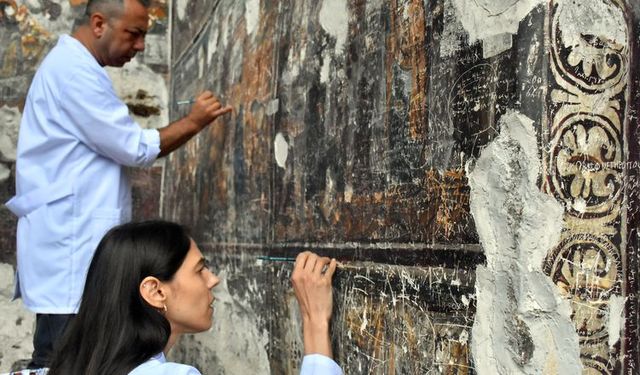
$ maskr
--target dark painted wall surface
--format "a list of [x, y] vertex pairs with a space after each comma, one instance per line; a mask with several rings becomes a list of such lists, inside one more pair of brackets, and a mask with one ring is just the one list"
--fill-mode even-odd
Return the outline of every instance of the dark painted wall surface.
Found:
[[[637, 206], [635, 202], [637, 166], [597, 175], [590, 168], [637, 160], [636, 114], [638, 74], [633, 54], [637, 49], [637, 4], [614, 1], [573, 2], [424, 0], [358, 1], [174, 1], [173, 5], [172, 100], [188, 98], [207, 87], [236, 109], [168, 159], [164, 180], [163, 216], [191, 225], [195, 237], [226, 282], [215, 293], [220, 296], [212, 332], [186, 339], [174, 356], [195, 363], [204, 373], [237, 373], [248, 369], [294, 374], [301, 354], [298, 318], [289, 285], [290, 265], [257, 263], [256, 254], [293, 255], [308, 248], [339, 259], [347, 266], [336, 274], [334, 341], [336, 359], [349, 374], [480, 373], [566, 373], [571, 370], [603, 374], [624, 369], [630, 374], [637, 365], [635, 273]], [[570, 328], [565, 337], [546, 336], [532, 321], [545, 319]], [[481, 162], [501, 133], [507, 138], [494, 163]], [[596, 119], [610, 116], [617, 128], [599, 130]], [[519, 178], [530, 168], [533, 172], [531, 195]], [[470, 179], [469, 171], [491, 173], [492, 180]], [[188, 109], [173, 105], [171, 117], [177, 120]], [[536, 211], [538, 198], [554, 209]], [[564, 119], [583, 112], [576, 123], [568, 125]], [[503, 269], [499, 260], [513, 257], [511, 264]], [[476, 281], [476, 269], [482, 269], [482, 283]], [[524, 131], [511, 125], [521, 118]], [[529, 162], [517, 159], [522, 155], [534, 155]], [[472, 189], [476, 200], [476, 209], [471, 208]], [[535, 221], [556, 223], [546, 228]]]

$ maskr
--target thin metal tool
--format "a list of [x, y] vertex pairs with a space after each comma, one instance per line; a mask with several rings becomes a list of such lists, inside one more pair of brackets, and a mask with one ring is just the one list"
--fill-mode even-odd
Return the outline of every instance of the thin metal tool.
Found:
[[[261, 255], [256, 257], [258, 260], [267, 261], [280, 262], [291, 263], [295, 263], [296, 258], [290, 257], [285, 257], [271, 256]], [[343, 263], [338, 261], [337, 264], [337, 268], [340, 269], [351, 268], [355, 269], [359, 267], [357, 267]], [[325, 267], [322, 272], [324, 272], [328, 266], [329, 265], [325, 265]]]
[[195, 102], [195, 99], [187, 99], [185, 100], [179, 100], [175, 102], [177, 105], [192, 104]]

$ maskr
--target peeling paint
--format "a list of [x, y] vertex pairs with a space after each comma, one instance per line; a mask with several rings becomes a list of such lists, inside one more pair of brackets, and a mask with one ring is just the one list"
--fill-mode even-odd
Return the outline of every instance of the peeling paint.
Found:
[[252, 35], [258, 26], [259, 18], [260, 4], [260, 0], [245, 0], [245, 13], [246, 29], [247, 35]]
[[512, 38], [513, 34], [506, 33], [502, 33], [504, 34], [499, 34], [488, 37], [483, 40], [483, 58], [489, 58], [509, 49], [513, 47]]
[[186, 15], [186, 10], [188, 3], [189, 5], [189, 0], [176, 0], [176, 5], [175, 9], [177, 10], [176, 14], [179, 20], [184, 20]]
[[285, 168], [288, 154], [288, 149], [289, 145], [284, 137], [281, 133], [278, 133], [275, 138], [274, 143], [274, 150], [276, 161], [279, 167]]
[[609, 303], [609, 307], [608, 342], [609, 348], [613, 349], [615, 345], [619, 343], [621, 336], [621, 334], [624, 330], [624, 306], [627, 299], [621, 296], [610, 296]]
[[10, 169], [4, 164], [0, 163], [0, 182], [3, 182], [7, 180], [10, 176]]
[[469, 44], [482, 40], [488, 39], [505, 33], [514, 34], [517, 32], [520, 22], [532, 9], [545, 2], [542, 0], [476, 0], [472, 1], [466, 0], [449, 0], [452, 1], [457, 11], [457, 17], [469, 37]]
[[330, 70], [331, 66], [331, 59], [330, 61], [331, 55], [328, 53], [324, 53], [323, 56], [322, 63], [320, 71], [320, 82], [323, 83], [327, 83], [329, 79]]
[[348, 20], [347, 2], [340, 0], [322, 0], [322, 7], [320, 11], [319, 18], [321, 24], [325, 31], [331, 35], [336, 39], [336, 45], [335, 47], [336, 51], [341, 52], [347, 37], [348, 32], [349, 18]]
[[273, 115], [277, 113], [279, 109], [279, 99], [276, 98], [276, 99], [271, 100], [267, 105], [266, 112], [264, 112], [268, 115]]
[[[168, 101], [168, 90], [164, 78], [161, 74], [155, 72], [146, 65], [140, 64], [137, 60], [133, 60], [122, 68], [106, 68], [113, 82], [114, 88], [119, 97], [121, 98], [133, 109], [132, 114], [138, 124], [145, 128], [159, 128], [168, 124], [168, 109], [166, 105]], [[139, 95], [142, 91], [145, 95]]]
[[[581, 372], [578, 338], [570, 318], [570, 306], [542, 271], [542, 262], [546, 254], [559, 240], [562, 224], [563, 207], [554, 200], [540, 191], [536, 183], [540, 169], [535, 132], [531, 120], [514, 111], [502, 116], [500, 126], [501, 134], [484, 149], [476, 163], [467, 164], [471, 194], [471, 209], [487, 260], [486, 266], [479, 266], [476, 271], [477, 313], [472, 332], [472, 352], [478, 374], [539, 374], [552, 363], [559, 373], [574, 374]], [[534, 350], [530, 358], [524, 360], [516, 343], [525, 337], [522, 332], [508, 326], [515, 318], [526, 325]], [[504, 356], [504, 352], [511, 352], [512, 356]]]

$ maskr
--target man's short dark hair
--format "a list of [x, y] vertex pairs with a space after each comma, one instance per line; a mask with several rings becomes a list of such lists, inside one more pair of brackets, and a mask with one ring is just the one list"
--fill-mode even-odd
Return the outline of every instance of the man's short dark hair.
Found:
[[[116, 17], [120, 15], [124, 8], [124, 0], [88, 0], [83, 17], [79, 20], [78, 24], [86, 24], [90, 18], [93, 13], [100, 12], [104, 14], [109, 17]], [[146, 8], [150, 7], [150, 0], [136, 0]]]

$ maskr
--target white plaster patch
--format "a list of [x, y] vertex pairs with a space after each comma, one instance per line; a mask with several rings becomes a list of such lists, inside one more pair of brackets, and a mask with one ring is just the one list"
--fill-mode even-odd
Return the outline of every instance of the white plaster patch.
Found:
[[563, 298], [548, 276], [542, 272], [542, 261], [546, 255], [559, 241], [563, 223], [563, 208], [554, 198], [541, 192], [536, 184], [540, 170], [535, 133], [532, 120], [512, 110], [501, 117], [500, 135], [483, 150], [475, 165], [469, 162], [467, 168], [469, 178], [471, 210], [487, 260], [486, 266], [479, 266], [476, 271], [477, 311], [471, 335], [473, 358], [478, 374], [539, 374], [550, 368], [558, 369], [556, 373], [577, 374], [581, 372], [578, 337], [570, 317], [571, 309], [568, 301]]
[[4, 161], [16, 161], [16, 152], [19, 126], [21, 119], [21, 114], [18, 108], [4, 105], [0, 109], [0, 123], [4, 124], [0, 128], [0, 158]]
[[[545, 2], [541, 0], [451, 0], [455, 7], [458, 19], [469, 36], [469, 44], [475, 43], [476, 41], [489, 39], [495, 36], [507, 33], [511, 34], [515, 34], [518, 29], [520, 21], [533, 9], [538, 5]], [[493, 39], [493, 43], [490, 47], [494, 52], [498, 52], [506, 46], [499, 47], [495, 44], [497, 40]]]
[[186, 8], [189, 2], [189, 0], [177, 0], [176, 3], [177, 16], [180, 21], [184, 20], [186, 13]]
[[10, 6], [6, 6], [4, 10], [6, 16], [10, 17], [14, 16], [16, 12], [15, 12], [14, 8]]
[[622, 330], [624, 326], [624, 306], [626, 301], [625, 297], [616, 295], [612, 295], [609, 300], [609, 308], [608, 341], [609, 346], [612, 350], [620, 339]]
[[283, 83], [288, 85], [293, 83], [299, 74], [299, 66], [296, 64], [291, 64], [289, 70], [284, 71], [281, 79], [282, 79]]
[[[126, 102], [139, 103], [154, 107], [160, 109], [160, 114], [148, 116], [150, 117], [133, 116], [137, 123], [144, 128], [159, 128], [167, 125], [169, 121], [168, 110], [166, 103], [168, 103], [168, 91], [167, 84], [164, 78], [161, 74], [156, 73], [147, 66], [139, 63], [135, 60], [133, 60], [122, 68], [108, 68], [106, 69], [113, 81], [114, 88], [119, 97]], [[146, 93], [144, 99], [136, 99], [140, 90]]]
[[0, 164], [0, 182], [4, 182], [6, 180], [10, 177], [10, 169], [6, 166], [4, 164]]
[[252, 35], [258, 26], [259, 18], [260, 4], [260, 0], [245, 0], [245, 13], [246, 29], [247, 35]]
[[[564, 46], [572, 50], [566, 60], [573, 66], [582, 65], [582, 69], [588, 77], [595, 68], [600, 77], [608, 77], [615, 73], [618, 67], [607, 63], [607, 57], [609, 52], [617, 53], [627, 47], [627, 24], [623, 10], [607, 1], [598, 0], [580, 1], [580, 6], [576, 6], [573, 2], [568, 2], [559, 1], [559, 6], [557, 18], [558, 26], [562, 33], [562, 42]], [[596, 38], [597, 42], [589, 41], [590, 38]]]
[[330, 54], [326, 53], [323, 53], [322, 65], [320, 71], [320, 83], [324, 83], [328, 82], [329, 78], [331, 62], [330, 58], [331, 60]]
[[491, 36], [483, 40], [483, 58], [488, 58], [496, 55], [511, 48], [513, 44], [512, 43], [512, 34], [506, 33]]
[[275, 138], [274, 143], [274, 152], [277, 163], [280, 168], [285, 168], [286, 162], [288, 155], [288, 148], [289, 146], [285, 138], [282, 133], [278, 133]]
[[331, 35], [336, 38], [336, 51], [340, 52], [342, 50], [348, 34], [348, 15], [347, 2], [343, 0], [323, 0], [319, 16], [320, 23], [324, 30]]
[[279, 108], [279, 100], [280, 99], [276, 98], [268, 102], [265, 113], [266, 112], [267, 115], [273, 115], [278, 112]]
[[578, 7], [574, 2], [559, 1], [560, 5], [558, 12], [558, 25], [562, 31], [562, 38], [565, 47], [575, 47], [582, 44], [584, 35], [591, 35], [600, 37], [604, 42], [615, 43], [621, 45], [627, 45], [627, 34], [625, 16], [620, 8], [601, 0], [583, 0]]
[[346, 203], [350, 203], [352, 201], [353, 195], [353, 187], [351, 184], [347, 184], [345, 187], [344, 192], [344, 199]]
[[451, 1], [445, 1], [443, 12], [443, 30], [441, 35], [440, 50], [440, 57], [450, 57], [461, 48], [461, 40], [462, 27], [456, 16], [456, 11]]
[[[220, 47], [223, 51], [227, 46], [229, 42], [229, 28], [224, 26], [222, 26], [220, 33]], [[227, 24], [222, 24], [225, 25]]]

